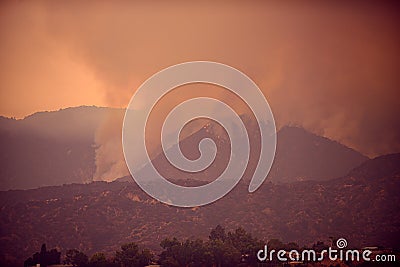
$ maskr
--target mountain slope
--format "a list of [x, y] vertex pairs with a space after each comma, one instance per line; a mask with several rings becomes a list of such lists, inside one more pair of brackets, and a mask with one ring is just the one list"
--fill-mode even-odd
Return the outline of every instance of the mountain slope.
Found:
[[60, 185], [67, 183], [91, 181], [96, 170], [95, 139], [96, 131], [112, 113], [123, 111], [106, 108], [88, 107], [78, 107], [65, 109], [53, 112], [44, 112], [36, 113], [21, 120], [16, 120], [1, 118], [0, 123], [0, 190], [33, 188], [48, 185]]
[[[241, 226], [262, 239], [278, 238], [287, 241], [294, 241], [300, 244], [311, 244], [317, 240], [328, 241], [329, 236], [347, 238], [350, 247], [374, 246], [378, 245], [400, 248], [400, 196], [398, 192], [400, 188], [400, 162], [398, 154], [396, 157], [383, 157], [371, 160], [350, 175], [327, 181], [304, 181], [282, 184], [264, 183], [254, 194], [249, 194], [244, 183], [240, 183], [235, 189], [222, 199], [210, 205], [194, 209], [177, 208], [161, 204], [148, 196], [139, 189], [136, 184], [127, 182], [96, 182], [84, 185], [80, 184], [41, 188], [32, 190], [0, 192], [0, 250], [4, 255], [23, 258], [32, 254], [43, 242], [61, 249], [78, 248], [90, 254], [96, 251], [115, 251], [122, 242], [134, 241], [156, 250], [160, 250], [159, 243], [166, 237], [198, 237], [207, 238], [210, 229], [218, 224], [225, 225], [229, 230]], [[382, 166], [397, 166], [395, 173], [380, 172]], [[366, 178], [358, 173], [375, 172], [374, 178]]]
[[361, 177], [370, 178], [379, 178], [379, 176], [396, 176], [400, 175], [400, 171], [398, 163], [400, 162], [400, 153], [395, 154], [390, 154], [374, 158], [365, 162], [358, 167], [354, 168], [349, 174], [349, 176]]
[[[124, 110], [120, 109], [89, 107], [75, 107], [52, 112], [43, 112], [37, 113], [20, 120], [16, 120], [0, 117], [0, 190], [36, 188], [40, 186], [59, 185], [71, 183], [81, 183], [99, 179], [112, 180], [127, 174], [126, 168], [122, 153], [121, 140], [121, 129]], [[325, 180], [345, 175], [351, 169], [368, 159], [359, 153], [336, 142], [310, 133], [303, 129], [295, 127], [284, 127], [277, 133], [277, 150], [275, 160], [268, 179], [274, 182], [289, 182], [301, 180]], [[180, 172], [167, 162], [163, 154], [160, 154], [152, 161], [165, 176], [175, 180], [188, 179], [207, 181], [213, 180], [222, 173], [229, 159], [230, 151], [230, 144], [223, 131], [220, 127], [213, 125], [207, 125], [181, 141], [180, 146], [184, 152], [189, 158], [194, 159], [200, 155], [197, 149], [200, 140], [206, 137], [213, 138], [218, 146], [216, 163], [203, 172], [194, 174]], [[243, 121], [249, 125], [249, 135], [254, 148], [248, 168], [245, 173], [245, 180], [249, 181], [256, 166], [259, 147], [255, 141], [258, 133], [254, 123], [249, 117], [242, 116]]]
[[280, 182], [284, 182], [300, 180], [326, 180], [346, 175], [351, 169], [368, 160], [368, 158], [360, 153], [337, 142], [311, 133], [302, 128], [285, 126], [278, 133], [276, 154], [273, 166], [270, 173], [270, 177], [271, 181]]
[[[291, 182], [305, 180], [328, 180], [346, 175], [353, 168], [368, 160], [368, 158], [360, 153], [339, 143], [324, 137], [318, 136], [309, 132], [302, 128], [285, 126], [277, 134], [277, 147], [274, 162], [268, 177], [268, 181], [279, 182]], [[216, 179], [224, 170], [228, 163], [230, 155], [230, 143], [228, 138], [222, 134], [220, 129], [214, 130], [218, 126], [212, 125], [207, 125], [188, 137], [182, 140], [179, 145], [185, 155], [191, 159], [197, 159], [200, 155], [198, 149], [192, 149], [198, 147], [199, 142], [204, 138], [212, 138], [217, 146], [217, 152], [215, 163], [202, 172], [196, 173], [181, 172], [169, 163], [162, 152], [151, 162], [163, 176], [171, 180], [180, 180], [189, 179], [211, 181]], [[244, 175], [244, 180], [249, 181], [255, 168], [257, 163], [257, 159], [253, 157], [250, 161], [247, 169]], [[249, 134], [253, 141], [257, 134], [253, 128]], [[254, 142], [255, 151], [260, 148]]]

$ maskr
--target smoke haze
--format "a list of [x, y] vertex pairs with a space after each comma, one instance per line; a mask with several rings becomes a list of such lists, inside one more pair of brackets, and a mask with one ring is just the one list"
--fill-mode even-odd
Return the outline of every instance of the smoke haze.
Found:
[[[215, 4], [211, 2], [191, 4], [178, 1], [154, 5], [143, 2], [99, 2], [94, 5], [81, 2], [1, 2], [0, 7], [0, 91], [1, 115], [21, 117], [33, 112], [83, 104], [125, 107], [136, 88], [150, 76], [165, 67], [186, 61], [205, 60], [221, 62], [239, 69], [251, 77], [260, 87], [271, 105], [278, 127], [288, 124], [300, 125], [311, 131], [341, 142], [370, 156], [400, 151], [399, 88], [400, 53], [399, 6], [394, 4], [294, 2], [286, 3], [239, 2]], [[98, 161], [113, 163], [105, 157], [116, 147], [109, 142], [98, 150]], [[114, 135], [108, 127], [101, 127], [95, 141], [100, 142], [108, 135]]]

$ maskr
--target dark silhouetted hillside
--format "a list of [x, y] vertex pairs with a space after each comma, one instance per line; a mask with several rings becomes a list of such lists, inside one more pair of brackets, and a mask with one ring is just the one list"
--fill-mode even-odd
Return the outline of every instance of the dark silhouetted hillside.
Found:
[[301, 180], [326, 180], [346, 175], [353, 168], [368, 160], [368, 158], [360, 153], [335, 141], [311, 133], [302, 128], [285, 126], [278, 132], [277, 147], [276, 154], [273, 166], [269, 175], [271, 181], [278, 182], [283, 182]]
[[[40, 186], [59, 185], [71, 183], [80, 183], [103, 179], [112, 180], [127, 174], [121, 146], [121, 136], [123, 109], [100, 108], [94, 107], [79, 107], [65, 109], [53, 112], [44, 112], [36, 113], [21, 120], [0, 118], [0, 190], [36, 188]], [[284, 127], [277, 134], [277, 150], [275, 160], [268, 179], [274, 182], [290, 182], [302, 180], [325, 180], [345, 175], [348, 171], [366, 161], [367, 157], [347, 147], [329, 139], [312, 134], [301, 128], [293, 127]], [[163, 153], [156, 156], [153, 161], [163, 175], [173, 180], [181, 180], [192, 179], [204, 181], [211, 181], [220, 175], [226, 167], [230, 154], [230, 143], [220, 126], [211, 124], [201, 128], [182, 140], [179, 145], [188, 158], [195, 159], [200, 155], [197, 149], [200, 140], [207, 137], [215, 139], [217, 147], [217, 162], [202, 172], [193, 174], [181, 172], [168, 163]], [[256, 166], [259, 148], [257, 141], [258, 133], [254, 123], [248, 116], [242, 115], [242, 118], [249, 128], [249, 134], [252, 144], [251, 160], [245, 173], [245, 180], [249, 181]]]
[[122, 110], [115, 110], [106, 108], [88, 107], [78, 107], [65, 109], [53, 112], [39, 112], [20, 120], [1, 118], [0, 123], [0, 190], [33, 188], [48, 185], [60, 185], [67, 183], [91, 181], [96, 170], [95, 159], [95, 132], [111, 112], [122, 112]]
[[[305, 180], [328, 180], [346, 175], [353, 168], [368, 160], [368, 158], [360, 153], [337, 142], [308, 132], [302, 128], [285, 126], [277, 134], [277, 147], [274, 162], [268, 177], [269, 181], [280, 183], [283, 182], [291, 182]], [[211, 125], [207, 125], [188, 137], [182, 140], [179, 145], [186, 157], [190, 159], [195, 159], [199, 157], [200, 153], [197, 148], [200, 141], [205, 138], [212, 138], [215, 142], [217, 146], [216, 164], [212, 165], [204, 171], [197, 173], [182, 172], [170, 164], [163, 153], [159, 154], [152, 162], [163, 176], [172, 180], [177, 179], [181, 180], [190, 179], [208, 181], [215, 180], [225, 169], [228, 163], [230, 155], [230, 143], [228, 138], [222, 134], [220, 129], [214, 130], [219, 126]], [[257, 164], [257, 158], [249, 161], [248, 168], [244, 176], [244, 180], [249, 181]], [[255, 131], [250, 131], [249, 135], [254, 140], [256, 135]], [[256, 141], [254, 146], [257, 147]]]

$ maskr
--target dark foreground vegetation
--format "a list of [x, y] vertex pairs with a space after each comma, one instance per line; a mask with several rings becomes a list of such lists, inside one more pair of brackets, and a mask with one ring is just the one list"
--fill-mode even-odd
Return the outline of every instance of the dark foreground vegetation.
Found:
[[[61, 253], [55, 249], [47, 250], [44, 243], [40, 250], [24, 261], [24, 266], [35, 266], [39, 263], [41, 267], [64, 264], [65, 265], [79, 267], [141, 267], [152, 265], [170, 267], [193, 267], [254, 266], [374, 266], [365, 262], [317, 262], [279, 262], [275, 260], [266, 262], [260, 262], [257, 258], [257, 252], [267, 244], [269, 249], [290, 251], [293, 250], [301, 251], [309, 248], [301, 247], [296, 243], [292, 242], [288, 243], [283, 243], [277, 239], [271, 239], [267, 243], [254, 237], [249, 233], [240, 227], [233, 231], [226, 232], [222, 226], [218, 225], [216, 228], [212, 229], [207, 240], [197, 239], [188, 239], [181, 241], [174, 237], [164, 239], [160, 245], [163, 250], [159, 255], [155, 255], [150, 249], [140, 247], [135, 242], [123, 244], [114, 254], [108, 254], [101, 252], [97, 252], [90, 256], [90, 257], [83, 252], [76, 249], [68, 249], [61, 261]], [[328, 249], [328, 245], [318, 240], [311, 248], [315, 251], [319, 252], [325, 249]], [[388, 263], [379, 266], [396, 266], [396, 262]], [[336, 239], [330, 237], [332, 244]]]
[[[165, 266], [252, 266], [257, 264], [256, 252], [265, 245], [264, 243], [245, 231], [243, 228], [238, 228], [232, 232], [226, 232], [224, 228], [219, 225], [210, 232], [209, 239], [205, 241], [200, 239], [188, 239], [181, 241], [176, 238], [167, 238], [162, 241], [160, 245], [163, 250], [157, 257], [147, 248], [141, 248], [135, 243], [131, 243], [123, 244], [111, 257], [102, 252], [95, 253], [90, 257], [81, 251], [74, 249], [67, 249], [63, 262], [61, 259], [61, 253], [54, 249], [47, 251], [45, 243], [42, 246], [41, 251], [36, 253], [24, 261], [24, 266], [34, 266], [38, 263], [42, 267], [61, 263], [81, 267], [104, 267], [108, 266], [123, 267], [135, 267], [144, 266], [152, 264], [159, 264]], [[279, 245], [283, 245], [277, 240], [270, 240], [272, 246]], [[289, 244], [289, 246], [298, 248], [297, 244]]]

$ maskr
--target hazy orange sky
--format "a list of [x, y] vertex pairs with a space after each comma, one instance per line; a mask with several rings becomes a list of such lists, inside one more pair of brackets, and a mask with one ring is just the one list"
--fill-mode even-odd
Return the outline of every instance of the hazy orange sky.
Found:
[[369, 155], [400, 151], [399, 97], [400, 73], [400, 31], [399, 6], [392, 4], [381, 5], [368, 3], [270, 2], [253, 1], [213, 3], [209, 2], [192, 4], [181, 1], [154, 4], [145, 2], [107, 1], [92, 2], [62, 1], [36, 2], [30, 1], [1, 1], [0, 9], [0, 114], [20, 118], [37, 111], [50, 110], [79, 105], [93, 105], [117, 107], [125, 107], [136, 88], [151, 75], [165, 67], [186, 61], [205, 60], [221, 62], [242, 70], [260, 86], [272, 107], [278, 126], [286, 124], [296, 124], [349, 145]]

